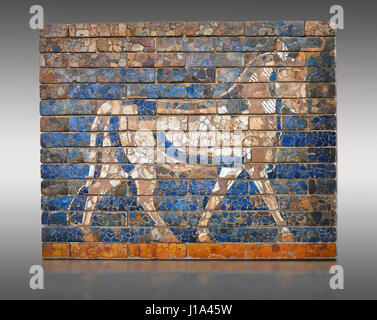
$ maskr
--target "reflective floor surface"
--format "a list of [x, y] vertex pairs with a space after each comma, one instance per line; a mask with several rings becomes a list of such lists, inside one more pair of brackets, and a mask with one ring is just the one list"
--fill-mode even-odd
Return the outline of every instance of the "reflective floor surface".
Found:
[[53, 299], [57, 298], [66, 299], [265, 299], [287, 299], [291, 298], [306, 299], [316, 298], [320, 299], [337, 298], [339, 291], [331, 290], [329, 284], [330, 278], [329, 269], [337, 261], [160, 261], [138, 260], [99, 261], [89, 260], [43, 260], [43, 266], [45, 273], [45, 289], [38, 294], [39, 298]]

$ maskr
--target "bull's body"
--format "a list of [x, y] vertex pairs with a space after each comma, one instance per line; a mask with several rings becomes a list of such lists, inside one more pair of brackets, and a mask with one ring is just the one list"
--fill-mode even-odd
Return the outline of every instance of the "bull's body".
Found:
[[[85, 205], [83, 218], [81, 225], [86, 226], [91, 224], [92, 213], [96, 210], [101, 195], [105, 195], [119, 184], [120, 180], [112, 180], [114, 176], [119, 177], [125, 176], [123, 170], [123, 166], [113, 166], [106, 164], [102, 164], [98, 174], [98, 165], [91, 165], [87, 183], [83, 188], [86, 188], [88, 194]], [[109, 115], [117, 115], [120, 113], [119, 106], [115, 107], [111, 107], [111, 103], [106, 102], [97, 110], [97, 116], [93, 122], [91, 128], [91, 147], [98, 147], [98, 130], [100, 125], [102, 131], [103, 139], [100, 146], [109, 146], [118, 147], [128, 145], [122, 141], [123, 137], [117, 133], [109, 133], [112, 124]], [[264, 202], [273, 216], [277, 225], [285, 225], [284, 220], [280, 214], [278, 204], [271, 184], [268, 179], [268, 174], [267, 169], [259, 175], [262, 179], [253, 181]], [[208, 227], [208, 223], [211, 217], [212, 213], [216, 209], [223, 199], [224, 195], [216, 195], [216, 190], [220, 189], [218, 180], [212, 189], [211, 195], [198, 224], [199, 242], [210, 242]], [[138, 203], [150, 216], [157, 226], [167, 226], [167, 228], [161, 228], [165, 241], [178, 241], [156, 209], [153, 196], [137, 196]], [[252, 177], [254, 169], [253, 167], [246, 169], [242, 163], [232, 166], [226, 166], [222, 167], [219, 173], [219, 178], [224, 179], [232, 179], [236, 180], [245, 169]], [[114, 162], [121, 162], [116, 157], [121, 157], [124, 162], [131, 164], [140, 164], [140, 156], [136, 154], [132, 155], [127, 154], [124, 149], [120, 154], [114, 155]], [[132, 170], [127, 172], [127, 176], [137, 179], [137, 177], [148, 175], [147, 169], [140, 165], [135, 165]], [[221, 98], [232, 92], [237, 84], [233, 84], [228, 90], [217, 94], [216, 98]], [[263, 106], [267, 112], [271, 112], [271, 103], [267, 100]], [[169, 158], [177, 157], [177, 153], [165, 152], [165, 155]], [[247, 67], [253, 63], [254, 60], [248, 62], [244, 70], [239, 77], [243, 77]], [[231, 189], [234, 181], [228, 184], [227, 190]], [[263, 57], [263, 53], [255, 59]], [[138, 183], [136, 183], [136, 189], [139, 190]], [[273, 165], [268, 168], [273, 170]], [[156, 167], [161, 164], [155, 163]], [[102, 179], [95, 179], [99, 177]]]

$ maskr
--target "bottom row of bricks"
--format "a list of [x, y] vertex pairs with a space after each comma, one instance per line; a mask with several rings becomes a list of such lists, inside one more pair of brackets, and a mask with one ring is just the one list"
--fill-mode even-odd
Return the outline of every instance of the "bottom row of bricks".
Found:
[[117, 243], [43, 243], [43, 258], [49, 258], [108, 259], [136, 258], [155, 259], [183, 258], [196, 259], [316, 259], [314, 258], [331, 259], [336, 257], [336, 243], [325, 243], [277, 244], [249, 244], [245, 243], [219, 244], [188, 244], [166, 243], [123, 244]]

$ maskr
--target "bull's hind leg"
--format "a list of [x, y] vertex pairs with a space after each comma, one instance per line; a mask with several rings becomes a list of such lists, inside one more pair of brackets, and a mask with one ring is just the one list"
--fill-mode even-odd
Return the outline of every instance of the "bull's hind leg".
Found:
[[[255, 184], [260, 194], [268, 209], [271, 213], [275, 221], [278, 226], [282, 226], [287, 225], [285, 221], [282, 217], [279, 208], [277, 200], [272, 187], [270, 181], [265, 179], [266, 180], [258, 180], [254, 181]], [[222, 200], [224, 196], [212, 196], [206, 207], [205, 211], [202, 216], [199, 222], [199, 242], [210, 242], [209, 232], [208, 227], [209, 220], [212, 215], [212, 211], [216, 209]], [[243, 167], [227, 168], [221, 168], [220, 178], [236, 179], [239, 175], [244, 169]], [[219, 188], [219, 182], [217, 182], [214, 187], [212, 194], [216, 192]], [[227, 191], [231, 188], [234, 182], [234, 181], [227, 186]]]
[[[109, 178], [109, 165], [100, 165], [100, 173], [96, 173], [96, 166], [91, 164], [88, 177], [94, 180], [87, 180], [86, 187], [88, 191], [88, 196], [86, 200], [82, 221], [82, 225], [90, 225], [93, 211], [97, 208], [99, 198], [104, 195], [118, 184], [120, 183], [107, 180], [96, 179], [96, 177], [103, 178]], [[112, 144], [108, 131], [110, 127], [110, 117], [98, 115], [93, 122], [91, 126], [91, 131], [93, 132], [104, 131], [103, 136], [104, 138], [100, 146], [111, 146]], [[98, 147], [97, 142], [98, 133], [91, 133], [90, 138], [90, 147]], [[105, 105], [102, 105], [98, 111], [99, 115], [108, 111], [104, 109]], [[96, 159], [90, 159], [99, 162], [103, 161], [96, 153]], [[118, 172], [116, 174], [119, 178], [121, 169], [117, 167]], [[115, 156], [113, 162], [117, 162]], [[114, 172], [110, 173], [114, 175]]]

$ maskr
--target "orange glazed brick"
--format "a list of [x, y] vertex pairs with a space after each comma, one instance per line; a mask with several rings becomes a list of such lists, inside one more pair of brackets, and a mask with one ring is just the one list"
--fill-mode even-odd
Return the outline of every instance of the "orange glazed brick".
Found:
[[166, 243], [144, 243], [142, 244], [129, 244], [129, 256], [130, 258], [134, 257], [151, 259], [154, 258], [159, 259], [178, 258], [182, 258], [186, 257], [186, 244]]
[[70, 254], [70, 244], [68, 243], [43, 243], [42, 248], [42, 256], [45, 258], [69, 258]]
[[241, 259], [245, 258], [246, 245], [244, 244], [231, 244], [227, 245], [222, 245], [222, 254], [224, 257], [225, 258], [237, 258]]
[[248, 244], [247, 247], [246, 258], [251, 259], [302, 259], [309, 258], [307, 259], [320, 258], [332, 258], [336, 257], [336, 244], [332, 243], [328, 244], [308, 244], [302, 243], [300, 244]]
[[299, 244], [297, 244], [296, 247], [296, 259], [304, 259], [306, 254], [305, 245]]
[[97, 258], [104, 258], [108, 259], [117, 258], [128, 258], [127, 245], [125, 244], [113, 244], [91, 243], [71, 243], [71, 258], [88, 258], [92, 259]]
[[169, 258], [183, 258], [187, 256], [186, 250], [186, 246], [185, 244], [181, 244], [171, 243], [173, 244], [169, 244]]
[[336, 257], [336, 244], [330, 243], [332, 244], [308, 244], [306, 247], [306, 257], [309, 258], [332, 258]]
[[241, 259], [245, 258], [245, 253], [246, 245], [242, 244], [189, 244], [188, 247], [188, 258], [211, 259], [228, 259], [237, 258]]

